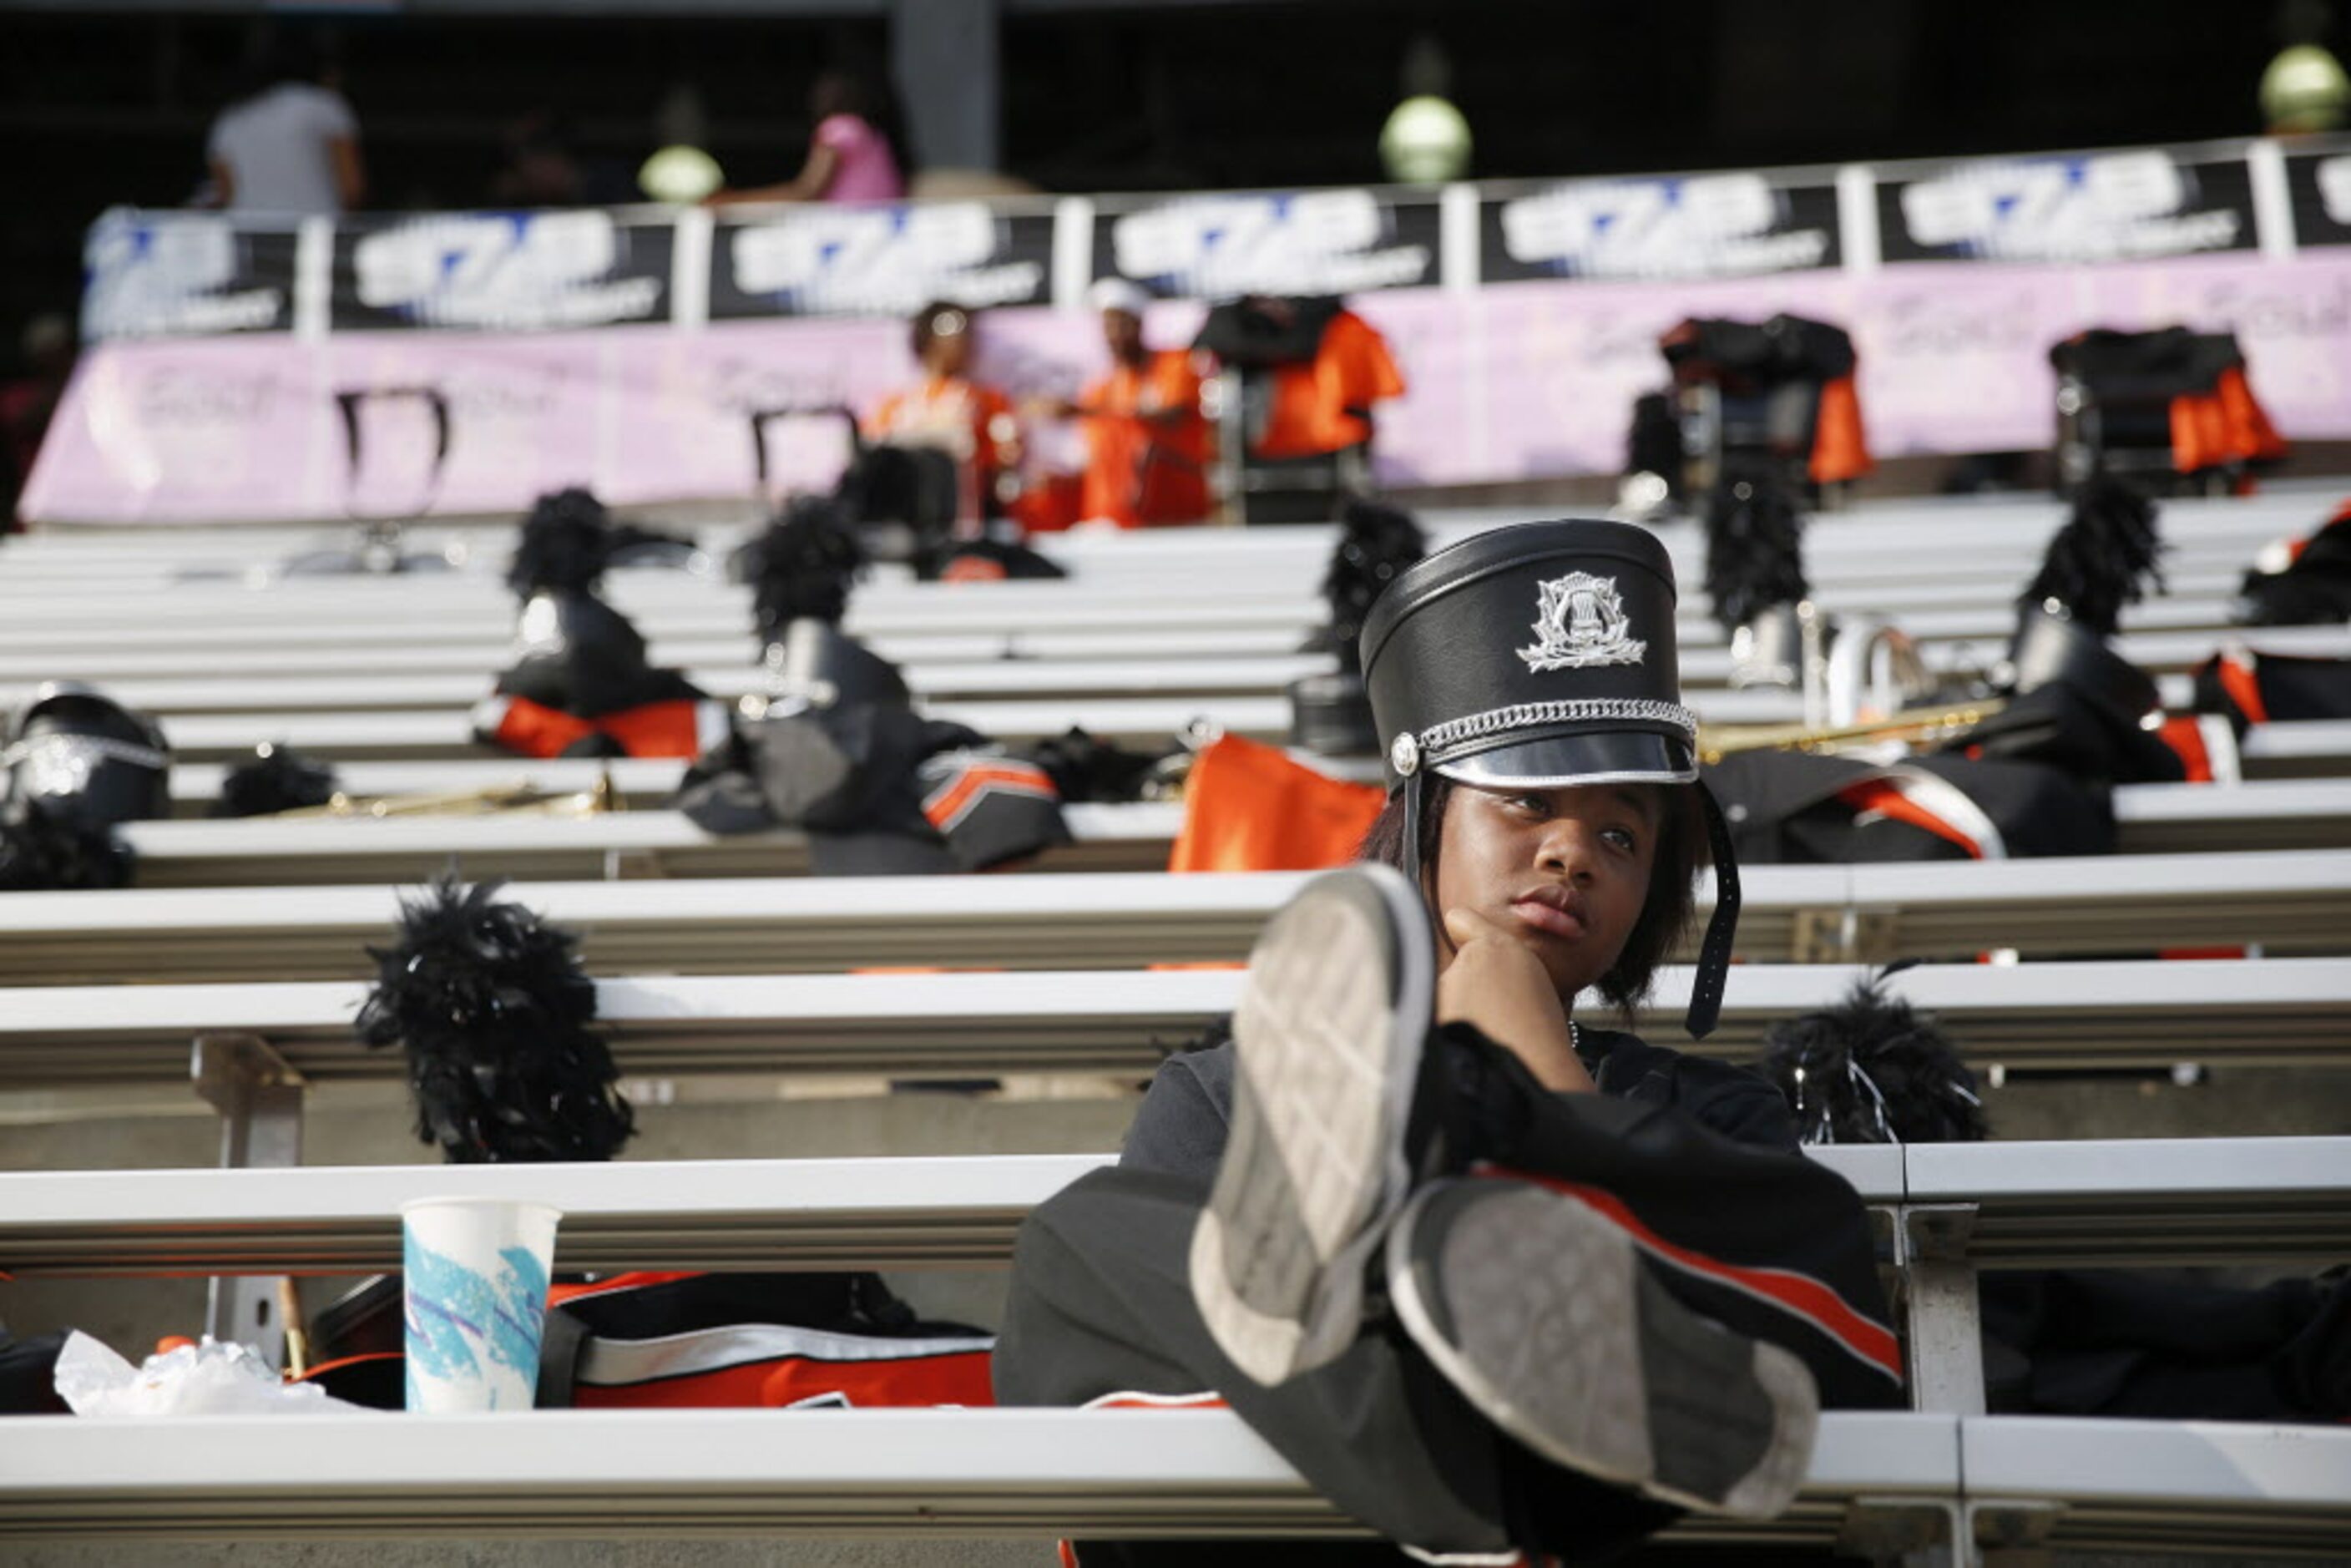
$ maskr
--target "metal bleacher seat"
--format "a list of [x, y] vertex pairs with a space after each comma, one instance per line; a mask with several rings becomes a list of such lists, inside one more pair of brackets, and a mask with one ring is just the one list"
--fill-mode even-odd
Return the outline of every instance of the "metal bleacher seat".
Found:
[[[618, 977], [599, 982], [599, 1017], [626, 1072], [649, 1079], [704, 1073], [998, 1076], [1040, 1071], [1145, 1075], [1162, 1056], [1234, 1007], [1242, 977], [1237, 969]], [[1889, 993], [1933, 1012], [1978, 1066], [2162, 1068], [2196, 1060], [2234, 1065], [2351, 1065], [2351, 957], [2151, 964], [2123, 962], [1920, 965], [1888, 977]], [[184, 1083], [196, 1040], [240, 1036], [264, 1045], [303, 1083], [396, 1076], [397, 1059], [359, 1049], [351, 1027], [366, 989], [360, 981], [28, 988], [0, 991], [0, 1088]], [[1743, 1061], [1759, 1056], [1771, 1023], [1834, 1002], [1865, 971], [1842, 965], [1756, 965], [1734, 974], [1719, 1029], [1695, 1051]], [[1685, 1004], [1690, 971], [1677, 967], [1660, 974], [1651, 1011], [1669, 1019]]]
[[[867, 639], [873, 650], [894, 662], [918, 667], [992, 661], [1139, 661], [1271, 659], [1293, 654], [1311, 628], [1310, 606], [1301, 602], [1297, 621], [1261, 626], [1072, 631], [1016, 629], [892, 632]], [[347, 627], [345, 638], [314, 630], [304, 643], [290, 644], [286, 634], [304, 632], [272, 622], [233, 643], [204, 638], [202, 669], [213, 679], [275, 674], [298, 663], [306, 677], [381, 674], [387, 665], [387, 643], [398, 642], [397, 667], [405, 674], [483, 674], [502, 667], [512, 656], [511, 636], [488, 625], [438, 638], [427, 627], [402, 640], [389, 634], [398, 628]], [[190, 638], [136, 639], [129, 627], [95, 630], [59, 627], [52, 635], [14, 643], [0, 632], [0, 686], [33, 684], [68, 668], [93, 683], [183, 675], [188, 672]], [[2000, 642], [2013, 629], [2013, 609], [1995, 597], [1974, 591], [1947, 606], [1893, 607], [1905, 632], [1925, 642]], [[747, 635], [716, 635], [703, 629], [655, 639], [649, 653], [655, 664], [731, 675], [754, 653]], [[2201, 630], [2216, 633], [2226, 626], [2226, 584], [2216, 580], [2209, 592], [2191, 598], [2157, 600], [2134, 608], [2127, 619], [2134, 632], [2176, 633]], [[1678, 628], [1685, 660], [1704, 654], [1689, 675], [1719, 683], [1724, 634], [1708, 618], [1692, 616]]]
[[[401, 1202], [428, 1195], [536, 1198], [564, 1209], [558, 1262], [575, 1269], [878, 1268], [1003, 1261], [1026, 1211], [1110, 1155], [638, 1162], [586, 1165], [407, 1166], [0, 1174], [0, 1261], [17, 1277], [371, 1272], [398, 1262]], [[2351, 1252], [2351, 1138], [2272, 1137], [1893, 1145], [1834, 1145], [1807, 1151], [1850, 1180], [1867, 1205], [1931, 1210], [1938, 1245], [1973, 1268], [2081, 1267], [2273, 1260], [2327, 1263]]]
[[[660, 1536], [681, 1539], [791, 1536], [1296, 1538], [1362, 1535], [1236, 1417], [1222, 1410], [999, 1411], [589, 1411], [528, 1413], [486, 1422], [441, 1417], [327, 1416], [243, 1426], [233, 1447], [216, 1421], [78, 1421], [60, 1443], [43, 1443], [25, 1420], [0, 1420], [0, 1542], [14, 1535], [106, 1536], [165, 1532], [179, 1540], [331, 1537]], [[1865, 1531], [1884, 1499], [1904, 1520], [1926, 1509], [1928, 1532], [1959, 1510], [1959, 1421], [1944, 1416], [1868, 1412], [1826, 1419], [1804, 1490], [1786, 1515], [1767, 1524], [1688, 1523], [1673, 1533], [1695, 1541], [1831, 1544], [1858, 1515]]]
[[[529, 902], [553, 919], [583, 931], [585, 961], [600, 973], [796, 973], [873, 966], [1062, 968], [1231, 961], [1243, 957], [1259, 925], [1299, 883], [1294, 873], [1202, 874], [1103, 873], [942, 879], [729, 878], [534, 883]], [[2338, 951], [2351, 925], [2351, 850], [1937, 863], [1756, 867], [1747, 876], [1739, 951], [1769, 961], [1966, 956], [2004, 947], [2046, 956], [2111, 954], [2255, 943], [2275, 955]], [[382, 886], [86, 891], [0, 897], [0, 985], [354, 977], [365, 971], [364, 945], [388, 938], [400, 892]]]
[[[455, 862], [471, 876], [538, 880], [805, 873], [808, 862], [805, 836], [788, 830], [718, 838], [671, 810], [629, 810], [579, 816], [403, 816], [138, 822], [126, 825], [120, 836], [138, 853], [139, 884], [150, 888], [420, 881]], [[2351, 779], [2265, 781], [2236, 786], [2126, 785], [2114, 798], [2124, 853], [2321, 848], [2351, 842]], [[1044, 852], [1036, 870], [1147, 871], [1165, 866], [1184, 810], [1175, 803], [1068, 806], [1064, 811], [1075, 841]], [[597, 787], [594, 765], [507, 766], [461, 763], [409, 774], [402, 782], [445, 793], [524, 780], [574, 780], [581, 792]], [[644, 761], [616, 765], [613, 788], [625, 798], [633, 783], [641, 804], [655, 804], [681, 778], [683, 765]]]
[[[1224, 1411], [993, 1412], [580, 1411], [526, 1414], [487, 1422], [448, 1417], [319, 1416], [284, 1422], [0, 1421], [0, 1538], [169, 1535], [176, 1541], [658, 1535], [673, 1539], [852, 1535], [1288, 1537], [1347, 1535], [1353, 1527], [1237, 1419]], [[1667, 1539], [1870, 1548], [1958, 1544], [1953, 1561], [1974, 1563], [1982, 1544], [2049, 1544], [2079, 1551], [2169, 1552], [2203, 1546], [2274, 1555], [2335, 1556], [2350, 1518], [2339, 1482], [2351, 1435], [2278, 1427], [1845, 1413], [1826, 1417], [1806, 1485], [1790, 1513], [1765, 1526], [1687, 1521]]]
[[[1335, 667], [1330, 654], [1289, 654], [1253, 658], [998, 659], [987, 662], [909, 665], [903, 673], [927, 711], [969, 724], [1000, 738], [1056, 734], [1074, 721], [1103, 733], [1144, 735], [1182, 727], [1157, 706], [1169, 698], [1196, 699], [1199, 710], [1234, 730], [1260, 727], [1254, 705], [1263, 699], [1286, 711], [1280, 695], [1292, 681]], [[283, 731], [290, 742], [332, 756], [390, 747], [423, 753], [433, 747], [470, 742], [466, 711], [490, 695], [495, 664], [471, 673], [433, 673], [140, 676], [110, 683], [111, 695], [162, 721], [176, 750], [207, 756], [238, 737]], [[1705, 723], [1776, 722], [1802, 712], [1784, 693], [1722, 689], [1734, 669], [1727, 650], [1698, 648], [1682, 655], [1687, 698]], [[2119, 654], [2151, 672], [2177, 675], [2208, 658], [2219, 644], [2217, 632], [2126, 634], [2115, 644]], [[2264, 630], [2258, 641], [2266, 651], [2326, 657], [2351, 657], [2351, 632], [2307, 627]], [[768, 674], [747, 662], [733, 666], [688, 670], [685, 674], [710, 695], [730, 700], [768, 691]], [[1980, 665], [1993, 650], [1962, 643], [1928, 644], [1922, 654], [1929, 667]], [[14, 707], [30, 696], [32, 686], [0, 686], [0, 706]], [[1029, 712], [1048, 698], [1056, 705], [1052, 713]], [[1988, 628], [1973, 636], [1986, 642], [2002, 634]], [[432, 726], [436, 711], [447, 715], [444, 727]]]
[[[611, 761], [471, 758], [434, 761], [347, 761], [338, 765], [341, 784], [355, 795], [455, 794], [525, 784], [556, 793], [578, 793], [598, 788], [608, 773], [618, 801], [634, 810], [660, 806], [675, 792], [685, 765], [676, 760], [619, 758]], [[2351, 778], [2351, 721], [2308, 721], [2255, 726], [2242, 741], [2242, 768], [2248, 779]], [[218, 796], [227, 764], [181, 758], [172, 769], [172, 794], [176, 815], [198, 815]]]

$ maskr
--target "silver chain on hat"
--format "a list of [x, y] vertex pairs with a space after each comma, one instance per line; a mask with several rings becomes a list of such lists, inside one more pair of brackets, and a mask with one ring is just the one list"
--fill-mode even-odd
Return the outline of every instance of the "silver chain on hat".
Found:
[[66, 731], [49, 731], [18, 742], [0, 751], [0, 769], [6, 768], [45, 752], [67, 748], [83, 757], [97, 757], [153, 770], [168, 767], [169, 754], [156, 748], [120, 739]]
[[1651, 699], [1618, 698], [1586, 698], [1514, 705], [1440, 723], [1422, 732], [1416, 741], [1416, 757], [1437, 753], [1464, 743], [1521, 728], [1568, 723], [1602, 722], [1635, 722], [1670, 726], [1694, 741], [1698, 726], [1696, 713], [1687, 706]]

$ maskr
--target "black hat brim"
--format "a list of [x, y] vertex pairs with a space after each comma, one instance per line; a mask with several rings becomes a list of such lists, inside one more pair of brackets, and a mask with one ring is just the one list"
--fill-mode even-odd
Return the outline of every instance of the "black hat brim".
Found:
[[1626, 783], [1687, 784], [1699, 776], [1690, 744], [1678, 737], [1646, 731], [1610, 730], [1532, 737], [1436, 763], [1433, 770], [1456, 782], [1481, 788], [1552, 789]]

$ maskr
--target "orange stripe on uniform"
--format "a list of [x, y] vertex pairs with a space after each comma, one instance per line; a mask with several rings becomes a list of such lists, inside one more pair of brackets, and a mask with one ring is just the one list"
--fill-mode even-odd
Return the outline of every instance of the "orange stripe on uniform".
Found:
[[2216, 779], [2211, 758], [2198, 719], [2193, 715], [2167, 718], [2158, 734], [2160, 740], [2181, 758], [2186, 770], [2186, 781], [2189, 783], [2211, 783]]
[[632, 1270], [606, 1277], [598, 1281], [553, 1284], [549, 1292], [549, 1306], [560, 1306], [571, 1301], [623, 1291], [643, 1289], [702, 1276], [702, 1270], [655, 1271]]
[[646, 704], [602, 716], [591, 721], [595, 729], [618, 742], [631, 758], [664, 758], [693, 759], [702, 751], [701, 705], [694, 699], [681, 698]]
[[1108, 1409], [1128, 1409], [1229, 1408], [1228, 1404], [1222, 1396], [1209, 1391], [1185, 1395], [1159, 1395], [1131, 1391], [1119, 1391], [1098, 1396], [1079, 1408], [1087, 1410]]
[[1050, 800], [1058, 800], [1058, 795], [1043, 770], [1014, 765], [982, 765], [967, 768], [949, 786], [924, 800], [925, 818], [938, 831], [945, 831], [972, 808], [988, 789], [994, 788]]
[[1902, 1382], [1900, 1343], [1891, 1330], [1857, 1312], [1828, 1285], [1808, 1275], [1786, 1270], [1731, 1264], [1667, 1240], [1648, 1228], [1616, 1196], [1598, 1187], [1500, 1166], [1484, 1166], [1473, 1174], [1531, 1182], [1583, 1202], [1625, 1230], [1636, 1243], [1661, 1260], [1761, 1298], [1810, 1322], [1855, 1357]]
[[989, 1354], [980, 1351], [868, 1361], [841, 1362], [801, 1356], [778, 1356], [675, 1376], [626, 1384], [577, 1384], [572, 1401], [580, 1408], [778, 1408], [837, 1396], [852, 1408], [986, 1407], [993, 1404]]
[[1904, 822], [1958, 846], [1972, 860], [1984, 858], [1979, 842], [1907, 796], [1888, 780], [1865, 780], [1839, 791], [1837, 798], [1858, 811], [1875, 811], [1885, 817]]
[[2216, 675], [2229, 699], [2239, 708], [2248, 724], [2258, 725], [2270, 722], [2254, 669], [2225, 650], [2219, 655]]
[[527, 757], [554, 758], [595, 731], [594, 726], [568, 713], [520, 697], [506, 698], [488, 739], [508, 750]]

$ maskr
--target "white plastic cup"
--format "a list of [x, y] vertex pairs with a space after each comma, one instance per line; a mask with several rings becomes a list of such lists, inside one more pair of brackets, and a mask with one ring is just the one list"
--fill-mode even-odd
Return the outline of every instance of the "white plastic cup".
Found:
[[471, 1197], [420, 1198], [403, 1204], [406, 1409], [437, 1414], [529, 1409], [534, 1403], [544, 1319], [559, 1209], [539, 1202]]

